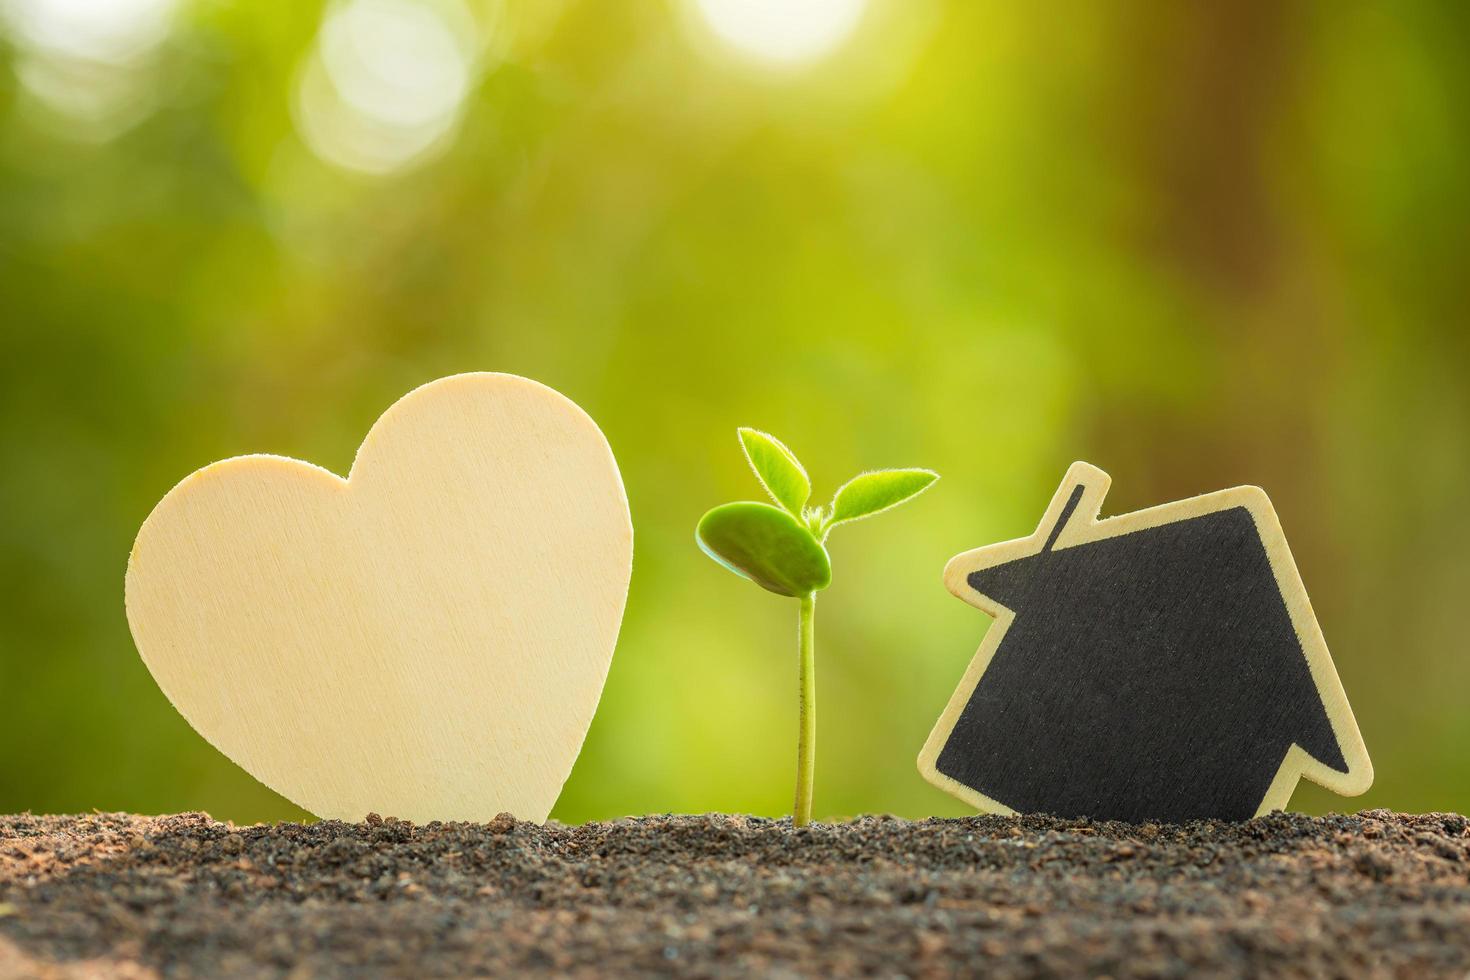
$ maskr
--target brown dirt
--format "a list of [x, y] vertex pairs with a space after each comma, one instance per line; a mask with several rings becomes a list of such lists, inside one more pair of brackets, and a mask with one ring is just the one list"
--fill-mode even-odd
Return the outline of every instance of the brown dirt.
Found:
[[1241, 824], [1125, 825], [1038, 817], [907, 820], [876, 817], [794, 831], [788, 822], [736, 816], [650, 817], [572, 827], [515, 823], [414, 825], [392, 820], [234, 827], [198, 814], [151, 818], [114, 814], [74, 817], [0, 817], [0, 976], [24, 976], [587, 975], [591, 974], [985, 976], [1108, 975], [1466, 976], [1470, 969], [1470, 820], [1454, 814], [1410, 816], [1373, 810], [1355, 817], [1274, 815]]

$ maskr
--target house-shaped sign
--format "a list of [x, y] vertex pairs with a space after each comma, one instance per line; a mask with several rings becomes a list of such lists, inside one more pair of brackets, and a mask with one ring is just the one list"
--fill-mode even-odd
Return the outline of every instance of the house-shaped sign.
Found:
[[1033, 536], [959, 554], [945, 569], [947, 588], [996, 619], [918, 758], [924, 778], [983, 810], [1132, 820], [1242, 819], [1284, 807], [1301, 776], [1343, 795], [1361, 794], [1372, 782], [1371, 763], [1273, 508], [1262, 490], [1243, 486], [1099, 521], [1098, 514], [1111, 479], [1098, 468], [1080, 462], [1073, 465]]

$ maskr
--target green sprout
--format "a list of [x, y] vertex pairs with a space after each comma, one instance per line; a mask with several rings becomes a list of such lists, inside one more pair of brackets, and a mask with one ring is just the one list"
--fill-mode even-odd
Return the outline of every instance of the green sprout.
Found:
[[833, 527], [883, 512], [919, 494], [939, 478], [928, 469], [892, 469], [861, 473], [839, 488], [828, 506], [807, 507], [811, 492], [811, 480], [794, 454], [774, 436], [747, 427], [737, 431], [743, 451], [762, 485], [777, 505], [745, 501], [726, 504], [708, 511], [697, 524], [696, 537], [702, 550], [721, 565], [775, 594], [799, 598], [799, 731], [794, 826], [806, 826], [811, 818], [815, 750], [814, 610], [816, 593], [831, 583], [831, 564], [824, 542]]

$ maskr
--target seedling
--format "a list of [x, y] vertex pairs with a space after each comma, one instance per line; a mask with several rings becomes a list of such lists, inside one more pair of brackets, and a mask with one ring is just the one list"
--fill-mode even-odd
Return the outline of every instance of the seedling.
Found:
[[771, 592], [799, 599], [799, 717], [797, 774], [794, 813], [794, 826], [805, 826], [811, 819], [815, 743], [814, 610], [816, 593], [831, 584], [831, 563], [824, 544], [833, 527], [883, 512], [919, 494], [939, 478], [928, 469], [892, 469], [861, 473], [839, 488], [828, 506], [807, 507], [812, 485], [803, 465], [785, 445], [769, 434], [750, 428], [738, 429], [740, 444], [759, 481], [778, 506], [746, 501], [725, 504], [708, 511], [697, 524], [696, 536], [701, 549], [717, 562]]

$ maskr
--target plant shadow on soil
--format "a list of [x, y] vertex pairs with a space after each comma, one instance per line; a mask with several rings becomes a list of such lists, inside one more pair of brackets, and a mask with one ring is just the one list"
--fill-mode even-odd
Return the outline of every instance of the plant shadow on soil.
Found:
[[476, 974], [880, 975], [941, 976], [981, 971], [992, 976], [1103, 974], [1125, 976], [1302, 974], [1456, 976], [1470, 971], [1470, 820], [1455, 814], [1403, 815], [1370, 810], [1356, 816], [1273, 814], [1242, 823], [1118, 824], [1033, 816], [908, 820], [874, 816], [794, 830], [789, 821], [725, 815], [641, 817], [571, 827], [517, 822], [505, 814], [488, 824], [415, 824], [390, 819], [235, 827], [196, 813], [150, 819], [124, 814], [0, 817], [0, 975], [203, 976], [375, 974], [419, 977]]

